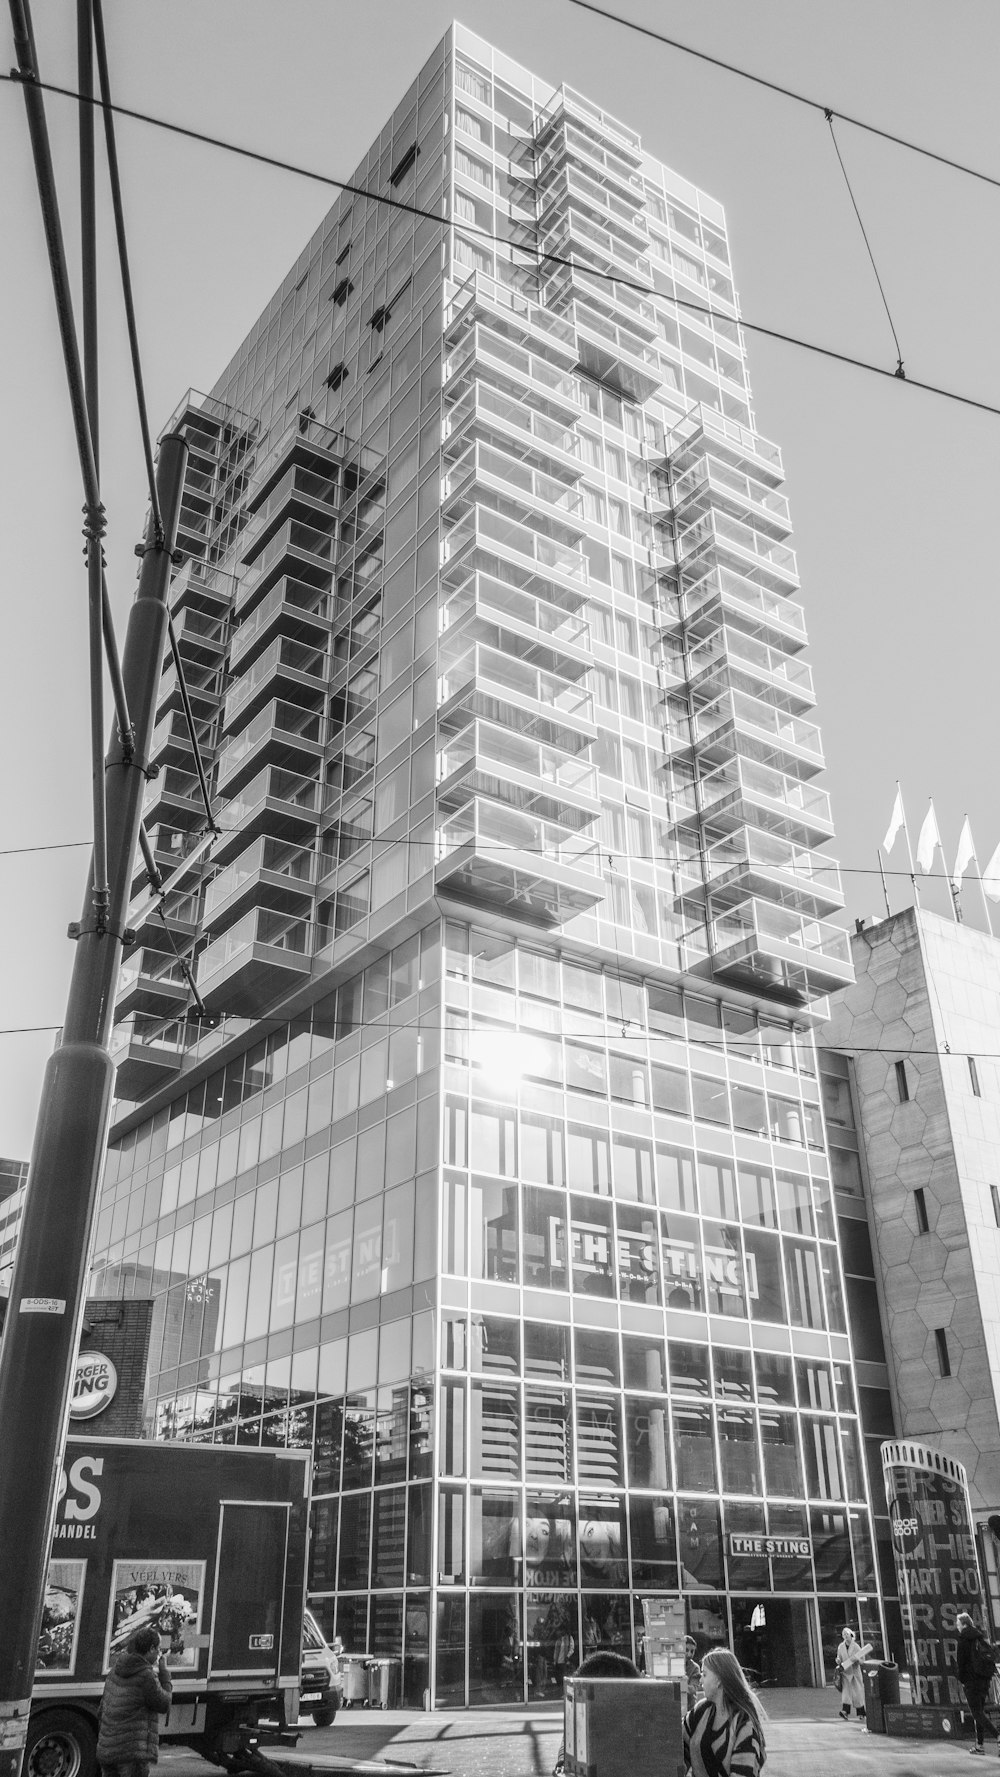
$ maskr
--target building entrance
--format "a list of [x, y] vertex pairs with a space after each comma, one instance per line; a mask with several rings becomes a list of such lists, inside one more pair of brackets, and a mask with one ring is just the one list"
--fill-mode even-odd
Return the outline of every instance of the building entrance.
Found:
[[776, 1597], [735, 1598], [731, 1598], [733, 1645], [736, 1657], [755, 1683], [763, 1686], [812, 1687], [817, 1685], [814, 1610], [811, 1601]]

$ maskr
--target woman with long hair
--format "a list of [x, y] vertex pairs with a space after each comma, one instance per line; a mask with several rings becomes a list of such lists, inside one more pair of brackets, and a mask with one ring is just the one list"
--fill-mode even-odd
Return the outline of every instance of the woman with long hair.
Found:
[[684, 1719], [684, 1758], [691, 1777], [759, 1777], [766, 1759], [763, 1727], [764, 1713], [739, 1663], [728, 1649], [714, 1649], [704, 1656], [701, 1669], [703, 1695]]

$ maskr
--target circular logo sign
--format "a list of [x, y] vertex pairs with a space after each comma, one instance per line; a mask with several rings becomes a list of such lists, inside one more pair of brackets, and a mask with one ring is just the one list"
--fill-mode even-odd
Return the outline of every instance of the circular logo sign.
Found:
[[110, 1359], [102, 1353], [88, 1350], [79, 1354], [75, 1368], [70, 1409], [70, 1420], [89, 1419], [101, 1413], [112, 1401], [117, 1390], [118, 1380], [116, 1368]]

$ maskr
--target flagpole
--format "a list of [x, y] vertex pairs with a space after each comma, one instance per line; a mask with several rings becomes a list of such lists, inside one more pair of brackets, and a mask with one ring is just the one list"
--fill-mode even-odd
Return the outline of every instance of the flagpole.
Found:
[[892, 918], [888, 894], [884, 865], [881, 848], [878, 848], [877, 852], [886, 910], [887, 918]]
[[978, 855], [973, 851], [973, 860], [976, 866], [975, 874], [980, 887], [981, 898], [987, 922], [988, 930], [991, 937], [996, 936], [992, 926], [988, 900], [984, 889], [982, 876], [979, 865]]
[[919, 908], [921, 904], [916, 877], [916, 869], [905, 811], [905, 805], [902, 798], [899, 780], [896, 780], [897, 788], [900, 798], [900, 806], [903, 816], [903, 829], [906, 842], [910, 871], [911, 883], [913, 890], [915, 905]]

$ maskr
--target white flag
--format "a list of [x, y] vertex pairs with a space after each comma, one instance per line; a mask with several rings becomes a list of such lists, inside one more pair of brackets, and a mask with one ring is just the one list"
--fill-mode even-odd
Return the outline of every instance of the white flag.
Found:
[[935, 851], [942, 847], [932, 799], [927, 814], [922, 825], [918, 841], [916, 857], [917, 867], [925, 874], [931, 871]]
[[995, 902], [1000, 902], [1000, 845], [999, 843], [990, 860], [982, 877], [982, 887], [986, 896]]
[[956, 892], [960, 891], [963, 875], [975, 856], [974, 844], [969, 819], [966, 815], [960, 836], [952, 879], [952, 886]]
[[886, 853], [890, 852], [900, 831], [905, 825], [905, 818], [900, 788], [898, 787], [890, 821], [883, 843], [883, 848]]

